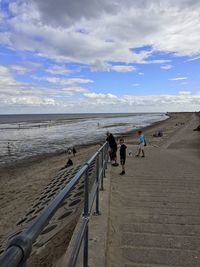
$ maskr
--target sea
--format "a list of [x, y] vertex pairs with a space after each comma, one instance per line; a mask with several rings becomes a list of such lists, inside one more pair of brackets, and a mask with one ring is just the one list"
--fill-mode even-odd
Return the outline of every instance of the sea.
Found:
[[101, 142], [105, 141], [106, 137], [106, 131], [109, 131], [116, 135], [136, 130], [139, 128], [153, 124], [155, 122], [167, 119], [169, 117], [164, 113], [118, 113], [90, 114], [34, 114], [12, 115], [0, 115], [0, 166], [4, 166], [26, 159], [42, 155], [56, 153], [62, 153], [74, 146], [78, 152], [78, 147], [89, 144]]

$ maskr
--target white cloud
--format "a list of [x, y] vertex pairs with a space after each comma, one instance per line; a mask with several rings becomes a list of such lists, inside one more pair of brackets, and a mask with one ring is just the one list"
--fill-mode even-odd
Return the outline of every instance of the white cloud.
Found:
[[192, 111], [199, 110], [200, 102], [200, 92], [196, 94], [193, 94], [189, 91], [181, 91], [176, 95], [149, 95], [145, 96], [125, 95], [117, 95], [109, 93], [99, 93], [92, 92], [87, 88], [78, 85], [84, 81], [87, 85], [87, 79], [68, 79], [68, 84], [59, 88], [49, 88], [17, 81], [13, 78], [8, 68], [4, 66], [0, 65], [0, 113], [10, 112], [17, 109], [20, 106], [21, 111], [37, 112], [42, 110], [48, 112], [52, 112], [52, 107], [54, 107], [54, 112], [131, 112], [180, 111]]
[[176, 77], [174, 78], [173, 78], [168, 79], [172, 81], [185, 80], [189, 78], [185, 77]]
[[114, 67], [113, 65], [111, 69], [114, 71], [119, 72], [132, 72], [136, 70], [133, 66], [129, 66], [119, 65], [115, 65]]
[[43, 81], [47, 81], [47, 82], [59, 85], [67, 85], [82, 84], [93, 83], [93, 81], [89, 79], [77, 78], [67, 78], [53, 77], [49, 77], [41, 76], [43, 77], [34, 76], [33, 74], [32, 78], [36, 80]]
[[[119, 111], [119, 107], [124, 111], [134, 111], [136, 107], [142, 111], [167, 109], [171, 110], [182, 109], [194, 110], [199, 104], [199, 94], [194, 95], [188, 91], [180, 91], [178, 95], [141, 96], [105, 94], [97, 94], [85, 87], [92, 86], [93, 80], [82, 77], [78, 78], [61, 78], [60, 75], [68, 75], [75, 71], [66, 67], [69, 62], [89, 64], [92, 71], [123, 72], [131, 72], [135, 70], [134, 63], [146, 64], [161, 64], [161, 68], [166, 70], [173, 66], [166, 59], [168, 54], [192, 57], [188, 61], [198, 60], [200, 52], [200, 25], [199, 20], [200, 2], [196, 0], [181, 0], [151, 1], [147, 0], [137, 1], [127, 0], [123, 1], [115, 0], [94, 1], [90, 0], [80, 1], [50, 0], [46, 1], [36, 0], [13, 0], [8, 2], [10, 14], [6, 14], [4, 10], [0, 10], [0, 22], [1, 26], [0, 43], [16, 51], [25, 51], [24, 56], [29, 52], [55, 60], [56, 64], [45, 70], [46, 59], [42, 59], [44, 63], [43, 70], [47, 72], [47, 77], [41, 77], [33, 76], [38, 84], [41, 80], [41, 84], [50, 83], [49, 88], [33, 84], [16, 81], [13, 74], [25, 74], [35, 69], [24, 64], [15, 64], [9, 65], [9, 69], [4, 66], [0, 66], [0, 104], [7, 107], [19, 104], [28, 106], [33, 105], [52, 105], [64, 108], [77, 107], [76, 112], [83, 110], [88, 111], [93, 107], [95, 111]], [[164, 55], [164, 59], [161, 57], [154, 59], [153, 55], [155, 51], [164, 52], [155, 55]], [[172, 81], [186, 80], [188, 77], [173, 77]], [[145, 47], [146, 45], [150, 48], [135, 50], [133, 48]], [[142, 71], [138, 75], [145, 75]]]
[[191, 59], [186, 60], [186, 62], [193, 61], [200, 59], [200, 55], [198, 55], [198, 56], [190, 58]]
[[64, 75], [74, 72], [73, 70], [67, 68], [63, 65], [59, 66], [61, 65], [54, 65], [49, 68], [45, 70], [47, 71], [45, 72], [49, 72], [48, 73], [56, 75], [56, 74], [59, 75]]
[[179, 94], [182, 95], [191, 95], [191, 92], [189, 91], [180, 91]]
[[[157, 64], [168, 63], [163, 58], [147, 61], [154, 50], [171, 52], [177, 55], [192, 56], [199, 55], [200, 51], [200, 25], [199, 21], [200, 1], [189, 0], [181, 1], [177, 0], [157, 1], [133, 1], [127, 0], [123, 2], [116, 0], [104, 1], [99, 2], [89, 0], [77, 2], [60, 0], [56, 2], [52, 0], [46, 1], [33, 0], [27, 1], [21, 1], [15, 0], [10, 5], [10, 9], [14, 16], [4, 19], [3, 27], [4, 31], [1, 35], [1, 42], [8, 45], [13, 48], [18, 49], [32, 51], [50, 58], [53, 58], [86, 64], [93, 64], [98, 60], [105, 63], [111, 62], [132, 64], [130, 63], [153, 63]], [[146, 46], [144, 45], [152, 45], [152, 51], [143, 51], [139, 53], [134, 53], [130, 48]]]
[[75, 86], [67, 88], [62, 88], [60, 91], [64, 93], [66, 95], [73, 95], [77, 93], [87, 93], [89, 90], [86, 88]]
[[111, 94], [104, 94], [88, 93], [84, 94], [87, 100], [83, 103], [88, 103], [88, 107], [89, 106], [93, 105], [97, 107], [100, 111], [103, 106], [105, 112], [128, 112], [132, 111], [133, 112], [138, 111], [142, 112], [147, 111], [190, 111], [199, 110], [200, 100], [200, 94], [193, 95], [188, 93], [181, 92], [177, 95], [158, 95], [140, 96], [126, 95], [118, 96]]
[[16, 64], [8, 65], [9, 69], [12, 71], [16, 72], [18, 74], [23, 74], [34, 71], [35, 70], [41, 67], [42, 65], [43, 64], [32, 62], [28, 62], [24, 61], [26, 62], [22, 62], [18, 64]]
[[172, 68], [172, 65], [168, 65], [170, 64], [166, 65], [163, 65], [159, 68], [166, 70], [168, 70]]
[[19, 7], [16, 2], [9, 3], [9, 4], [8, 8], [9, 6], [9, 11], [14, 15], [18, 13], [19, 11], [18, 7], [19, 9]]
[[91, 69], [93, 71], [103, 71], [108, 72], [112, 71], [119, 72], [132, 72], [136, 70], [136, 68], [130, 65], [113, 65], [106, 63], [103, 62], [99, 60], [97, 60], [92, 64]]
[[21, 107], [21, 108], [25, 107], [30, 108], [31, 106], [36, 107], [42, 107], [47, 105], [51, 105], [56, 106], [62, 108], [68, 103], [65, 103], [65, 97], [73, 96], [78, 94], [82, 94], [88, 92], [89, 90], [80, 86], [76, 86], [76, 84], [80, 83], [84, 83], [88, 82], [84, 79], [69, 79], [67, 86], [58, 88], [49, 88], [42, 86], [35, 85], [28, 83], [20, 82], [14, 79], [11, 74], [8, 68], [0, 64], [0, 106], [4, 109], [2, 110], [0, 109], [3, 113], [8, 110], [17, 105]]
[[88, 98], [94, 99], [97, 100], [95, 99], [107, 101], [114, 100], [118, 100], [118, 97], [114, 95], [109, 93], [107, 94], [99, 93], [101, 94], [93, 93], [87, 93], [83, 95], [86, 96]]
[[131, 85], [135, 87], [137, 87], [141, 85], [139, 83], [135, 83]]

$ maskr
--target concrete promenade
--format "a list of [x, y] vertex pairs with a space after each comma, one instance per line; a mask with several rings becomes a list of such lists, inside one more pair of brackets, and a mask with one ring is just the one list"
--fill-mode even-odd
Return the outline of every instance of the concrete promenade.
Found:
[[[200, 267], [200, 157], [199, 144], [200, 134], [191, 130], [197, 126], [197, 118], [194, 117], [189, 123], [185, 125], [160, 147], [146, 146], [146, 158], [127, 157], [126, 170], [126, 176], [119, 176], [120, 167], [110, 167], [110, 196], [108, 216], [108, 225], [105, 260], [105, 266], [110, 267]], [[136, 147], [128, 144], [128, 150], [134, 151]], [[99, 266], [96, 263], [89, 266]]]

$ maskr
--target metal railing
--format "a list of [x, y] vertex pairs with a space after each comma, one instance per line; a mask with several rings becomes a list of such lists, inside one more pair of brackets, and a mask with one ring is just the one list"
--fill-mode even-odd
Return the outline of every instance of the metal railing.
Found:
[[[84, 251], [83, 266], [88, 267], [88, 225], [90, 214], [95, 199], [96, 197], [96, 205], [95, 209], [97, 214], [99, 214], [99, 189], [103, 190], [103, 179], [105, 176], [105, 171], [107, 166], [108, 154], [107, 152], [108, 148], [108, 144], [104, 143], [99, 149], [82, 167], [72, 179], [64, 188], [49, 204], [46, 208], [35, 220], [31, 225], [20, 234], [16, 236], [7, 244], [7, 248], [3, 254], [0, 258], [0, 267], [26, 267], [26, 262], [29, 257], [31, 253], [33, 244], [37, 238], [51, 219], [62, 203], [78, 182], [84, 174], [84, 210], [81, 224], [78, 232], [77, 239], [70, 257], [67, 264], [68, 267], [72, 267], [75, 266], [76, 262], [83, 239], [84, 239]], [[95, 180], [89, 192], [88, 170], [94, 161], [96, 162], [96, 175]]]

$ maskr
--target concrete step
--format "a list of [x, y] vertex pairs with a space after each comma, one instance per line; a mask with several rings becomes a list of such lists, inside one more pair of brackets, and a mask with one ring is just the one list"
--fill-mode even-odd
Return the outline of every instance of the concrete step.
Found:
[[139, 214], [133, 210], [133, 211], [126, 212], [126, 214], [123, 212], [121, 212], [121, 216], [126, 218], [126, 223], [153, 223], [168, 224], [187, 225], [199, 225], [200, 223], [200, 215], [194, 216], [188, 215], [190, 216], [184, 215], [179, 215], [181, 216], [175, 215], [171, 215], [154, 214], [156, 215], [150, 214]]
[[186, 225], [170, 224], [166, 224], [146, 223], [132, 223], [130, 224], [121, 224], [119, 229], [121, 232], [140, 233], [150, 233], [155, 234], [153, 233], [160, 234], [183, 236], [200, 236], [200, 225]]
[[169, 266], [194, 267], [199, 267], [200, 259], [199, 253], [198, 251], [188, 250], [173, 249], [157, 248], [151, 247], [147, 248], [139, 247], [123, 247], [122, 250], [123, 257], [125, 262], [124, 266], [128, 267], [128, 263], [141, 264], [147, 264], [145, 265], [153, 264], [157, 264], [159, 267], [163, 265], [165, 266]]
[[123, 232], [121, 235], [121, 246], [124, 247], [128, 246], [129, 247], [148, 247], [155, 248], [172, 249], [172, 248], [176, 249], [191, 250], [195, 250], [200, 247], [200, 238], [195, 236], [182, 236], [174, 234], [152, 233], [137, 233]]

